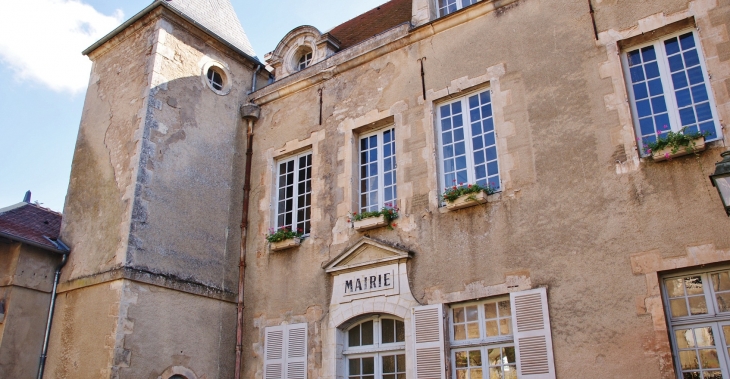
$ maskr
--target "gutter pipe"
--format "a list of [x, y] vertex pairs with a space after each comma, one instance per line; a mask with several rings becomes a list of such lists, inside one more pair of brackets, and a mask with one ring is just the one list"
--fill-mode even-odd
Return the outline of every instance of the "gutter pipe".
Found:
[[262, 65], [258, 64], [256, 69], [253, 75], [252, 82], [252, 87], [249, 93], [249, 94], [255, 92], [256, 90], [257, 78], [258, 74], [261, 69]]
[[241, 379], [243, 336], [243, 330], [244, 322], [243, 318], [244, 302], [244, 293], [246, 258], [247, 236], [250, 190], [251, 188], [251, 176], [253, 149], [253, 127], [260, 115], [260, 109], [256, 104], [249, 103], [241, 106], [241, 116], [247, 123], [247, 140], [246, 161], [243, 192], [242, 216], [241, 227], [241, 239], [239, 269], [238, 297], [237, 308], [236, 354], [235, 373], [234, 379]]
[[49, 309], [42, 351], [39, 364], [37, 379], [42, 379], [44, 372], [50, 334], [56, 299], [56, 294], [58, 283], [60, 278], [61, 270], [67, 262], [70, 250], [60, 239], [55, 241], [63, 251], [63, 256], [61, 261], [56, 268], [52, 291], [51, 294], [51, 301]]

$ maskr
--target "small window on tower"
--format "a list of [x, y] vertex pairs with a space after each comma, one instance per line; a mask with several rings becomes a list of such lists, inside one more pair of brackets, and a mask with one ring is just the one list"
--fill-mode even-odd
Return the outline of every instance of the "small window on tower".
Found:
[[219, 61], [210, 60], [204, 64], [201, 71], [200, 77], [204, 86], [206, 86], [217, 95], [224, 96], [231, 92], [232, 83], [230, 70], [228, 69], [227, 65]]
[[297, 67], [299, 71], [300, 71], [306, 68], [310, 65], [312, 58], [312, 52], [310, 51], [303, 51], [298, 61], [298, 65]]
[[216, 90], [221, 91], [223, 88], [223, 76], [221, 72], [217, 70], [213, 67], [209, 67], [207, 74], [207, 76], [210, 86]]

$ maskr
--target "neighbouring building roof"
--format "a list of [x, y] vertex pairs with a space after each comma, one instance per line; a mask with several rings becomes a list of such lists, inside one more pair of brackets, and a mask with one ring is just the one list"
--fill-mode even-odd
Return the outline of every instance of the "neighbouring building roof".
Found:
[[51, 210], [34, 204], [22, 202], [5, 208], [0, 208], [0, 236], [5, 237], [20, 242], [26, 243], [53, 251], [60, 252], [65, 250], [65, 246], [56, 242], [58, 240], [61, 226], [62, 216], [61, 214]]
[[230, 0], [157, 0], [160, 1], [165, 1], [174, 8], [178, 10], [249, 55], [254, 57], [255, 53], [244, 31]]
[[392, 0], [352, 19], [331, 29], [329, 33], [341, 42], [340, 49], [345, 49], [396, 26], [406, 22], [410, 22], [412, 14], [412, 0]]

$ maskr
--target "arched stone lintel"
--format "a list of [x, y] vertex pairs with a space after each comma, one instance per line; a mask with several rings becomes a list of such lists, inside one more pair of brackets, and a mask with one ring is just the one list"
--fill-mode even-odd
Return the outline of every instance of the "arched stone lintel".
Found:
[[[384, 300], [366, 299], [362, 301], [355, 301], [350, 306], [341, 304], [335, 312], [330, 316], [330, 327], [334, 328], [338, 328], [346, 322], [354, 318], [369, 314], [380, 313], [396, 316], [404, 320], [409, 318], [409, 311], [410, 307], [406, 307], [402, 305]], [[364, 304], [355, 304], [357, 303], [366, 303]], [[414, 300], [414, 304], [409, 306], [416, 305]]]

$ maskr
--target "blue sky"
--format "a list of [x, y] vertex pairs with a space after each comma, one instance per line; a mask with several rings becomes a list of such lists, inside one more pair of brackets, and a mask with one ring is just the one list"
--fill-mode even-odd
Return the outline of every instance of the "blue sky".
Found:
[[[0, 13], [0, 208], [20, 202], [26, 190], [32, 190], [33, 199], [56, 211], [62, 211], [68, 184], [75, 143], [91, 65], [86, 57], [81, 56], [81, 51], [152, 2], [147, 0], [26, 0], [5, 2]], [[312, 25], [324, 32], [341, 23], [386, 2], [388, 0], [231, 0], [239, 18], [258, 56], [262, 57], [274, 49], [281, 38], [290, 30], [301, 25]], [[33, 24], [40, 27], [28, 28], [28, 19], [16, 16], [27, 13], [28, 6], [33, 9]]]

